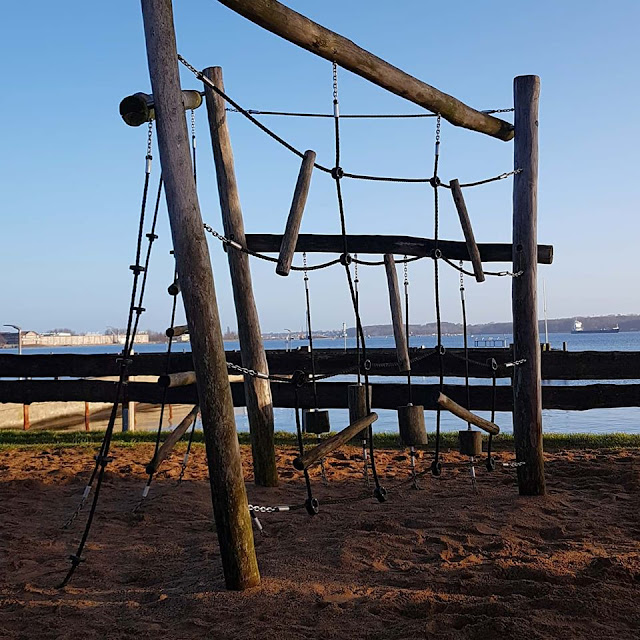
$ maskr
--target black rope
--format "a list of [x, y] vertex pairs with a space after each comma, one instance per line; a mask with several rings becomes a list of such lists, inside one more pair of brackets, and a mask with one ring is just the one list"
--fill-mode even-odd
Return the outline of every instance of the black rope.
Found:
[[[467, 321], [466, 306], [464, 282], [464, 274], [460, 273], [460, 288], [461, 304], [463, 328], [464, 362], [465, 360], [465, 385], [467, 409], [471, 409], [470, 393], [469, 370], [468, 332], [467, 327]], [[471, 423], [467, 422], [468, 430], [471, 430]]]
[[[304, 153], [285, 140], [253, 116], [254, 111], [247, 110], [242, 107], [219, 88], [208, 78], [189, 63], [179, 54], [177, 59], [200, 80], [235, 109], [239, 113], [249, 120], [266, 134], [300, 158], [304, 158]], [[402, 183], [425, 183], [430, 182], [431, 178], [412, 178], [377, 176], [362, 174], [347, 173], [343, 172], [342, 177], [363, 180]], [[462, 184], [459, 186], [462, 188], [501, 179], [503, 178], [499, 176], [494, 178], [474, 183]], [[314, 166], [321, 171], [328, 174], [332, 174], [333, 169], [327, 167], [316, 162]], [[333, 116], [335, 121], [335, 112]]]
[[[313, 344], [311, 310], [310, 300], [309, 279], [305, 269], [304, 276], [304, 281], [306, 305], [306, 312], [307, 326], [309, 345], [311, 363], [312, 379], [312, 385], [315, 409], [319, 409], [317, 390], [316, 375], [315, 358]], [[306, 251], [303, 255], [303, 261], [306, 267]]]
[[[404, 259], [404, 282], [405, 304], [405, 327], [407, 351], [409, 354], [410, 346], [410, 330], [409, 307], [409, 286], [407, 262], [407, 257], [405, 254]], [[411, 366], [408, 367], [407, 374], [408, 404], [413, 405], [413, 396]]]
[[[82, 561], [82, 553], [86, 544], [97, 507], [106, 467], [111, 460], [108, 456], [117, 414], [117, 409], [123, 396], [123, 392], [127, 384], [128, 372], [131, 362], [131, 352], [135, 337], [133, 318], [136, 311], [136, 296], [140, 274], [147, 270], [139, 264], [142, 251], [142, 241], [152, 159], [151, 151], [152, 145], [152, 124], [150, 120], [147, 142], [147, 153], [145, 159], [146, 164], [137, 240], [135, 264], [130, 267], [133, 273], [133, 279], [124, 347], [121, 355], [118, 380], [115, 392], [115, 397], [109, 420], [90, 480], [87, 486], [89, 490], [97, 476], [97, 481], [92, 503], [83, 534], [75, 554], [70, 556], [71, 566], [59, 588], [66, 586], [77, 568]], [[70, 521], [76, 517], [84, 503], [85, 495]], [[155, 239], [148, 235], [149, 245]], [[140, 303], [137, 308], [142, 308]]]
[[[341, 233], [343, 241], [343, 254], [340, 259], [344, 267], [355, 316], [356, 324], [356, 332], [360, 338], [362, 347], [363, 375], [365, 390], [365, 405], [367, 414], [371, 413], [371, 400], [368, 392], [369, 386], [369, 374], [367, 364], [367, 352], [366, 341], [359, 310], [359, 303], [350, 269], [351, 258], [348, 252], [348, 241], [345, 211], [341, 185], [341, 180], [344, 174], [340, 166], [340, 124], [337, 77], [337, 64], [333, 62], [333, 94], [335, 161], [335, 166], [331, 173], [335, 181], [340, 221]], [[386, 492], [381, 486], [376, 468], [373, 438], [373, 428], [370, 424], [366, 431], [369, 442], [370, 462], [372, 475], [375, 487], [374, 495], [381, 501], [385, 500]]]
[[[347, 119], [402, 119], [425, 118], [436, 117], [436, 113], [430, 113], [407, 114], [342, 114], [340, 118]], [[246, 109], [247, 113], [255, 115], [282, 116], [297, 117], [320, 118], [333, 118], [333, 114], [329, 114], [302, 112], [269, 111], [253, 109]], [[480, 111], [481, 113], [490, 114], [510, 112], [514, 111], [513, 107], [504, 109], [493, 109]], [[240, 113], [239, 109], [230, 108], [226, 108], [226, 111], [231, 112]]]
[[[444, 352], [442, 344], [442, 327], [440, 301], [439, 274], [439, 259], [441, 255], [439, 248], [439, 197], [438, 188], [441, 182], [438, 176], [441, 120], [438, 116], [436, 124], [436, 134], [433, 177], [430, 183], [433, 188], [434, 198], [434, 242], [435, 246], [434, 255], [434, 284], [437, 331], [437, 344], [439, 372], [439, 389], [442, 393], [444, 386], [444, 373], [443, 358]], [[441, 408], [438, 404], [436, 411], [436, 434], [435, 455], [432, 467], [432, 473], [439, 475], [441, 466], [440, 460]]]
[[[300, 415], [300, 408], [298, 388], [297, 384], [294, 383], [295, 407], [295, 411], [296, 429], [299, 455], [304, 456], [304, 445]], [[310, 478], [308, 471], [305, 467], [303, 471], [305, 482], [308, 502], [312, 503], [314, 500]]]

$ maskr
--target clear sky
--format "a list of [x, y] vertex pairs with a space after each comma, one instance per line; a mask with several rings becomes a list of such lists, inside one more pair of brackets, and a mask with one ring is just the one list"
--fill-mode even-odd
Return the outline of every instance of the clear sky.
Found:
[[[511, 107], [513, 76], [535, 73], [541, 77], [539, 242], [555, 245], [555, 264], [539, 269], [546, 283], [549, 317], [640, 312], [636, 273], [640, 226], [637, 194], [640, 84], [638, 80], [640, 4], [637, 0], [504, 2], [454, 2], [357, 0], [287, 1], [289, 5], [432, 85], [480, 109]], [[0, 43], [2, 72], [0, 183], [2, 295], [0, 321], [40, 331], [62, 326], [94, 332], [125, 324], [144, 169], [146, 130], [127, 127], [117, 113], [122, 96], [150, 89], [139, 3], [129, 0], [44, 2], [40, 1], [4, 4]], [[227, 91], [247, 108], [330, 112], [332, 97], [330, 64], [262, 30], [213, 0], [174, 0], [179, 52], [197, 67], [223, 66]], [[233, 113], [230, 123], [246, 229], [250, 232], [282, 233], [300, 161]], [[343, 122], [343, 167], [350, 172], [418, 176], [431, 173], [434, 119]], [[348, 231], [357, 233], [433, 235], [433, 206], [430, 186], [344, 182]], [[472, 181], [512, 170], [513, 145], [443, 123], [440, 176]], [[270, 264], [251, 262], [263, 331], [302, 327], [304, 294], [301, 276], [278, 277]], [[465, 191], [478, 242], [509, 242], [511, 233], [511, 179]], [[338, 267], [310, 275], [315, 329], [354, 324], [343, 271]], [[142, 328], [161, 329], [167, 327], [171, 302], [166, 292], [172, 273], [168, 224], [163, 206]], [[418, 112], [418, 108], [342, 70], [339, 75], [341, 112]], [[469, 322], [510, 320], [510, 279], [493, 279], [480, 285], [467, 278]], [[332, 165], [332, 121], [264, 119], [297, 147], [317, 150], [319, 162]], [[332, 179], [315, 173], [301, 231], [339, 233], [339, 222]], [[204, 107], [197, 114], [199, 188], [204, 220], [222, 229]], [[383, 268], [362, 268], [362, 320], [366, 325], [390, 321]], [[433, 322], [433, 265], [425, 260], [411, 266], [412, 323]], [[210, 244], [223, 327], [236, 325], [225, 254], [214, 239]], [[442, 279], [444, 320], [460, 321], [458, 274], [446, 268]], [[449, 193], [442, 191], [442, 238], [462, 239]], [[183, 70], [183, 87], [200, 88], [195, 78]], [[155, 153], [154, 182], [161, 169]]]

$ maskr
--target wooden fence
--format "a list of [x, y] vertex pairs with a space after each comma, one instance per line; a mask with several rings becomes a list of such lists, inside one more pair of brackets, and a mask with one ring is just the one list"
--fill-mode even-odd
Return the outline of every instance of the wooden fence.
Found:
[[[0, 354], [0, 402], [25, 404], [54, 401], [110, 402], [114, 399], [116, 382], [96, 379], [118, 375], [117, 354], [83, 355], [74, 354], [26, 355]], [[605, 381], [621, 380], [640, 381], [640, 352], [558, 351], [542, 351], [542, 380], [568, 381], [568, 384], [542, 385], [543, 407], [547, 409], [574, 410], [640, 406], [640, 383], [613, 383]], [[496, 348], [471, 348], [469, 352], [469, 372], [471, 377], [485, 379], [486, 383], [470, 385], [471, 410], [490, 410], [493, 402], [492, 371], [485, 363], [492, 358], [498, 363], [497, 378], [510, 378], [513, 372], [511, 350]], [[438, 376], [438, 357], [432, 349], [411, 349], [414, 403], [424, 405], [426, 410], [435, 410], [439, 385], [425, 383], [421, 378]], [[316, 374], [356, 373], [356, 350], [315, 349]], [[271, 375], [287, 376], [298, 370], [311, 371], [310, 353], [304, 350], [293, 351], [274, 350], [266, 352]], [[375, 381], [372, 386], [372, 408], [377, 409], [394, 409], [408, 401], [405, 384]], [[319, 403], [324, 408], [347, 408], [347, 386], [352, 383], [327, 380], [316, 383]], [[395, 349], [369, 349], [367, 354], [371, 364], [370, 375], [386, 377], [400, 376]], [[160, 354], [135, 354], [129, 375], [159, 376], [165, 373], [166, 355]], [[164, 389], [153, 382], [129, 382], [128, 388], [129, 401], [160, 404]], [[463, 349], [448, 349], [444, 357], [446, 378], [463, 378], [466, 371]], [[272, 382], [274, 407], [295, 407], [295, 392], [292, 384]], [[198, 399], [195, 385], [167, 389], [166, 402], [174, 404], [181, 403], [196, 404]], [[511, 411], [513, 407], [512, 386], [501, 383], [496, 388], [496, 411]], [[170, 372], [192, 371], [193, 367], [191, 353], [180, 353], [171, 356]], [[446, 384], [444, 392], [457, 402], [466, 405], [466, 390], [462, 380], [459, 384]], [[297, 390], [301, 407], [314, 407], [313, 392], [309, 384]], [[244, 387], [241, 382], [231, 382], [234, 406], [245, 406]], [[228, 351], [226, 361], [240, 365], [240, 351]], [[570, 381], [599, 381], [578, 386]]]

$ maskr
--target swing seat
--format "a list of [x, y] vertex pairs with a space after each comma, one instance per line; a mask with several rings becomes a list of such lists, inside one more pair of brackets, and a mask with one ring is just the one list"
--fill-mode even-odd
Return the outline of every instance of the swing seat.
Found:
[[330, 432], [330, 426], [329, 411], [320, 409], [308, 409], [303, 412], [302, 420], [304, 432], [318, 435]]
[[427, 445], [428, 441], [424, 413], [424, 406], [409, 404], [408, 405], [397, 407], [400, 438], [403, 445], [411, 447], [423, 445]]
[[459, 449], [461, 454], [470, 457], [475, 457], [482, 454], [482, 433], [479, 431], [466, 429], [459, 431]]

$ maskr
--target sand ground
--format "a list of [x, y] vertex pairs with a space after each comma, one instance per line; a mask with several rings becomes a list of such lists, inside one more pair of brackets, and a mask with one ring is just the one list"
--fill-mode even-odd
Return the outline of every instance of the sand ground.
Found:
[[[241, 593], [225, 591], [212, 519], [203, 447], [196, 447], [183, 483], [176, 486], [182, 454], [176, 451], [163, 467], [143, 508], [134, 514], [145, 477], [143, 467], [153, 452], [151, 446], [114, 447], [115, 460], [108, 468], [99, 509], [82, 564], [68, 587], [56, 590], [82, 532], [86, 512], [66, 531], [60, 528], [81, 495], [95, 451], [88, 448], [0, 450], [0, 639], [126, 638], [229, 639], [369, 638], [374, 639], [445, 638], [463, 639], [640, 638], [640, 451], [564, 452], [547, 455], [548, 497], [519, 498], [513, 470], [479, 471], [479, 494], [474, 494], [466, 469], [449, 466], [440, 478], [422, 477], [422, 491], [391, 487], [408, 476], [408, 458], [400, 451], [377, 452], [382, 481], [390, 490], [389, 501], [382, 505], [371, 499], [324, 507], [313, 519], [301, 511], [261, 516], [265, 534], [255, 534], [263, 585]], [[320, 500], [361, 495], [363, 487], [359, 450], [344, 448], [327, 461], [329, 484], [325, 487], [314, 470], [314, 487]], [[249, 449], [242, 447], [250, 500], [256, 504], [299, 504], [305, 499], [302, 478], [291, 466], [294, 450], [282, 449], [277, 453], [283, 481], [278, 489], [257, 488], [251, 482]], [[445, 454], [449, 463], [462, 461], [454, 452]]]

